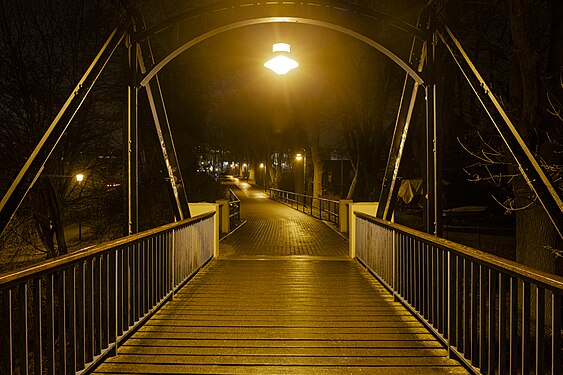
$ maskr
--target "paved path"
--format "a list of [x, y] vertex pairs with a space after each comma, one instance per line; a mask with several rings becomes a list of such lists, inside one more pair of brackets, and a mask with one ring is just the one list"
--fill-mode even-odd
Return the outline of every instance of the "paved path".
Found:
[[166, 373], [307, 374], [466, 374], [465, 370], [456, 362], [447, 358], [447, 352], [422, 325], [397, 302], [393, 302], [389, 293], [354, 261], [347, 258], [347, 242], [325, 224], [283, 205], [267, 200], [262, 192], [241, 185], [242, 218], [248, 220], [245, 225], [221, 243], [220, 257], [207, 266], [120, 347], [117, 356], [109, 358], [95, 372], [100, 374], [113, 373], [162, 374]]
[[243, 182], [233, 186], [233, 190], [241, 201], [241, 218], [248, 221], [235, 234], [222, 241], [220, 253], [222, 257], [239, 256], [279, 256], [298, 255], [340, 257], [347, 257], [348, 251], [348, 242], [341, 236], [328, 226], [316, 219], [272, 200], [268, 199], [268, 195], [261, 190], [251, 187], [248, 183]]

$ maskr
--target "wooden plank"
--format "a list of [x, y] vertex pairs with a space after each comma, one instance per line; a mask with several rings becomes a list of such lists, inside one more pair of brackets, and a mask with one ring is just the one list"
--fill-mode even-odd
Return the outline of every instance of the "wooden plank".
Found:
[[255, 340], [257, 339], [242, 340], [238, 339], [230, 340], [225, 339], [209, 340], [181, 340], [159, 339], [150, 338], [146, 339], [140, 338], [131, 338], [122, 346], [123, 350], [130, 346], [168, 348], [205, 347], [221, 348], [232, 347], [262, 348], [269, 347], [296, 348], [307, 348], [311, 347], [322, 348], [340, 348], [338, 347], [373, 349], [382, 348], [401, 349], [405, 348], [418, 349], [426, 348], [443, 349], [442, 345], [435, 339], [414, 341], [364, 340], [347, 340], [338, 342], [334, 342], [329, 340], [293, 340], [275, 339], [271, 340], [265, 339]]
[[343, 357], [447, 357], [447, 350], [442, 348], [438, 349], [426, 348], [364, 348], [334, 347], [281, 347], [283, 346], [273, 347], [268, 346], [260, 347], [170, 347], [147, 346], [124, 346], [119, 353], [125, 355], [158, 355], [209, 356], [283, 356], [315, 357], [326, 356], [334, 357], [338, 356]]
[[368, 357], [354, 356], [330, 356], [326, 355], [310, 357], [304, 356], [292, 356], [272, 355], [268, 356], [260, 355], [238, 355], [234, 356], [228, 355], [223, 356], [219, 355], [195, 356], [185, 355], [169, 355], [165, 354], [157, 355], [145, 355], [123, 354], [121, 352], [119, 356], [107, 358], [106, 363], [133, 363], [138, 365], [143, 364], [166, 364], [189, 365], [293, 365], [297, 366], [301, 365], [318, 366], [347, 366], [352, 363], [359, 366], [405, 366], [409, 367], [416, 366], [458, 366], [457, 362], [446, 357], [437, 357], [433, 356], [425, 357], [382, 357], [372, 356]]

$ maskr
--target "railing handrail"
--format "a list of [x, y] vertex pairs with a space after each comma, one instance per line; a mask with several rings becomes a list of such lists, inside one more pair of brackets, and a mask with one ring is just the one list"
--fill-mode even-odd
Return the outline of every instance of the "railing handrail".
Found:
[[0, 287], [8, 287], [13, 283], [19, 283], [36, 276], [39, 274], [45, 274], [65, 267], [76, 262], [113, 249], [138, 242], [154, 235], [171, 231], [177, 228], [181, 227], [202, 221], [215, 215], [214, 211], [180, 221], [168, 224], [124, 237], [88, 247], [78, 251], [40, 262], [34, 265], [0, 274]]
[[315, 199], [332, 203], [339, 203], [339, 201], [321, 197], [315, 197], [311, 195], [303, 194], [285, 190], [274, 188], [270, 188], [270, 190], [275, 191], [286, 193], [289, 193], [294, 195], [303, 197], [308, 198]]
[[563, 291], [563, 277], [549, 273], [503, 258], [457, 243], [441, 238], [395, 223], [390, 222], [367, 214], [355, 211], [353, 215], [373, 223], [402, 233], [406, 235], [417, 237], [434, 246], [452, 251], [457, 255], [462, 255], [485, 266], [499, 270], [545, 288]]

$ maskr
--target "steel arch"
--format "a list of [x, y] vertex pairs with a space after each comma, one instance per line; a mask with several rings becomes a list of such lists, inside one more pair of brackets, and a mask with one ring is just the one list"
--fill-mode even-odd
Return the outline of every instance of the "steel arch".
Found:
[[425, 41], [427, 40], [427, 32], [380, 11], [365, 9], [339, 2], [325, 0], [313, 2], [280, 1], [254, 2], [235, 0], [236, 1], [223, 2], [208, 7], [191, 10], [144, 30], [140, 30], [135, 37], [138, 42], [167, 33], [172, 33], [172, 38], [176, 39], [172, 48], [161, 58], [156, 60], [154, 65], [149, 67], [144, 75], [140, 77], [140, 86], [146, 86], [151, 79], [170, 62], [188, 49], [205, 40], [225, 32], [244, 27], [261, 24], [287, 23], [311, 25], [339, 32], [359, 40], [380, 51], [399, 66], [420, 85], [425, 83], [415, 64], [409, 63], [409, 56], [402, 57], [389, 46], [378, 40], [374, 24], [378, 23], [400, 31], [411, 37]]

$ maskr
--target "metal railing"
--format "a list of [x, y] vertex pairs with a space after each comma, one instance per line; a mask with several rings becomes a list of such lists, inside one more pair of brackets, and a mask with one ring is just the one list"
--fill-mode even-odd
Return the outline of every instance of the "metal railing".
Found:
[[392, 293], [395, 299], [406, 305], [448, 348], [451, 355], [458, 358], [474, 371], [489, 374], [561, 374], [561, 298], [563, 291], [563, 278], [526, 267], [517, 263], [399, 225], [387, 222], [365, 214], [356, 213], [356, 256]]
[[240, 204], [240, 200], [237, 196], [232, 190], [233, 189], [229, 189], [229, 221], [231, 229], [234, 227], [238, 226], [241, 220], [240, 211], [241, 209]]
[[119, 342], [161, 305], [187, 280], [213, 256], [214, 237], [213, 212], [190, 219], [133, 235], [40, 263], [27, 269], [0, 275], [0, 337], [1, 345], [0, 374], [61, 374], [76, 373], [91, 367], [104, 356], [116, 350]]
[[290, 206], [321, 220], [326, 220], [335, 224], [339, 224], [339, 201], [316, 197], [308, 195], [282, 190], [274, 188], [270, 188], [270, 198]]

